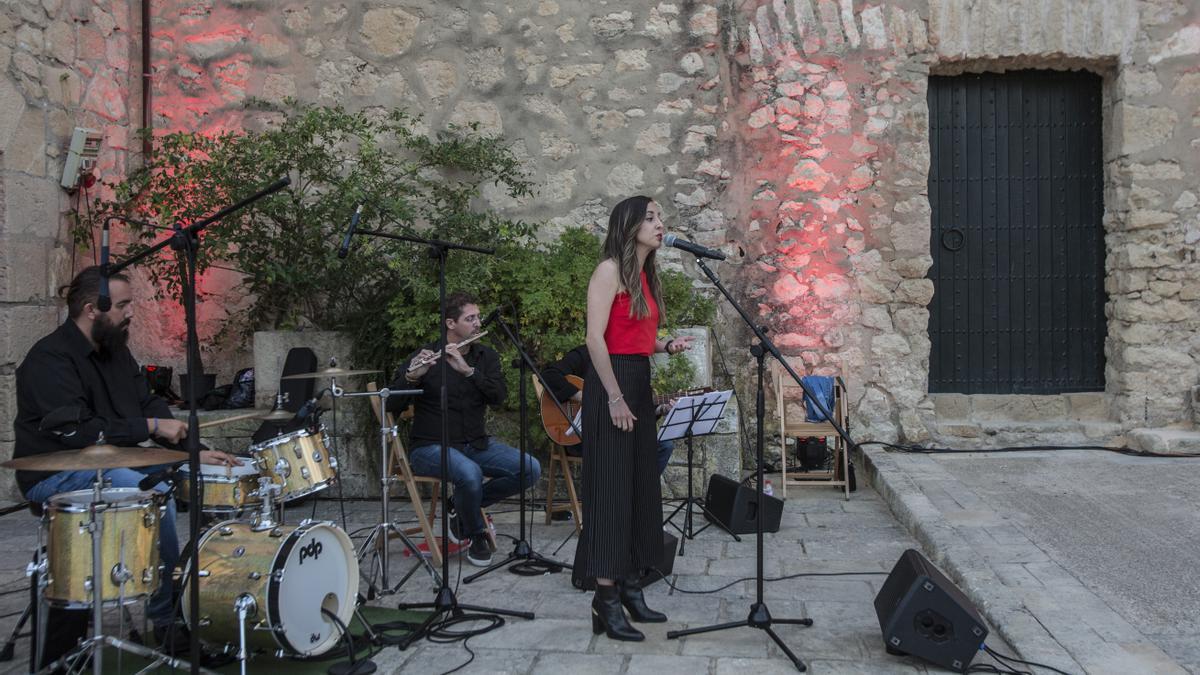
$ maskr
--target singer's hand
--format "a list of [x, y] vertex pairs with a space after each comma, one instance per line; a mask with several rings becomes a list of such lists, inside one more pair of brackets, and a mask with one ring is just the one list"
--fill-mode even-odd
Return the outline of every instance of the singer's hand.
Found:
[[634, 416], [623, 398], [615, 403], [609, 405], [610, 416], [613, 423], [619, 430], [629, 432], [633, 430], [634, 424], [637, 418]]
[[472, 366], [468, 365], [455, 344], [451, 344], [446, 347], [445, 351], [450, 367], [462, 375], [466, 375], [472, 371]]
[[243, 462], [240, 458], [221, 451], [213, 450], [205, 450], [200, 452], [200, 460], [201, 464], [215, 465], [231, 467], [234, 466], [242, 466]]
[[671, 339], [667, 354], [677, 354], [691, 349], [695, 336], [679, 336]]
[[[416, 381], [425, 375], [436, 361], [434, 361], [415, 369], [406, 372], [406, 378], [412, 381]], [[424, 361], [431, 358], [435, 355], [434, 351], [426, 349], [422, 349], [417, 355], [413, 357], [412, 362]]]
[[[170, 418], [166, 419], [160, 418], [157, 421], [157, 431], [152, 431], [152, 435], [156, 437], [172, 443], [178, 443], [186, 436], [188, 428], [186, 423], [182, 421]], [[153, 429], [155, 420], [149, 420], [149, 428]]]

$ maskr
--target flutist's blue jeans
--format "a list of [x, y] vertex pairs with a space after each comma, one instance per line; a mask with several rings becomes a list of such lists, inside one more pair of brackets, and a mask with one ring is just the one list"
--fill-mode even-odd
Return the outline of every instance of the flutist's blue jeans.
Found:
[[[463, 534], [468, 537], [484, 532], [487, 528], [481, 515], [480, 510], [536, 484], [540, 477], [540, 465], [536, 458], [526, 455], [524, 485], [518, 480], [520, 465], [519, 450], [489, 437], [487, 447], [481, 450], [468, 445], [448, 447], [448, 461], [449, 481], [454, 484], [454, 504], [463, 527]], [[412, 469], [417, 475], [439, 477], [441, 470], [440, 444], [419, 446], [409, 451], [409, 459]], [[491, 478], [485, 484], [484, 477]]]

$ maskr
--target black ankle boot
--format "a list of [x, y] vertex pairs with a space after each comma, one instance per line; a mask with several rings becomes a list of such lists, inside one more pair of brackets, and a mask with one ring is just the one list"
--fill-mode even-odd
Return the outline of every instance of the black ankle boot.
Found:
[[667, 622], [667, 615], [653, 610], [646, 605], [643, 592], [637, 582], [637, 577], [628, 577], [620, 582], [619, 596], [621, 603], [629, 613], [632, 620], [636, 622], [653, 623]]
[[616, 587], [611, 585], [607, 586], [597, 585], [592, 605], [593, 633], [598, 634], [604, 631], [610, 639], [625, 641], [644, 641], [644, 634], [631, 626], [626, 617]]

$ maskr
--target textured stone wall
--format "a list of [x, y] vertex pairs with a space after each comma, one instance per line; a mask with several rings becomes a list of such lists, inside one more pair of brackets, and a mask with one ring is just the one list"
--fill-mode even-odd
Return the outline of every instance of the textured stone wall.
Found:
[[[130, 96], [131, 17], [127, 3], [85, 0], [47, 0], [0, 3], [0, 458], [11, 456], [15, 410], [15, 369], [31, 345], [54, 328], [60, 318], [53, 299], [58, 287], [71, 279], [71, 244], [63, 216], [73, 198], [58, 186], [73, 127], [89, 127], [104, 133], [104, 148], [96, 170], [109, 178], [125, 171], [131, 121], [141, 103]], [[0, 471], [0, 495], [13, 494], [14, 474]], [[90, 264], [90, 256], [78, 259], [81, 265]]]
[[[154, 0], [155, 126], [161, 129], [238, 129], [270, 124], [271, 117], [243, 113], [247, 97], [302, 100], [369, 110], [402, 105], [422, 114], [428, 130], [472, 122], [511, 141], [540, 187], [537, 196], [516, 202], [492, 188], [486, 198], [512, 216], [545, 222], [544, 237], [577, 223], [601, 231], [612, 203], [632, 193], [650, 193], [665, 206], [672, 229], [731, 255], [716, 271], [805, 371], [842, 373], [849, 383], [856, 437], [915, 441], [927, 438], [936, 413], [927, 392], [930, 241], [926, 86], [928, 75], [1019, 68], [1085, 68], [1104, 75], [1108, 323], [1106, 403], [1110, 417], [1127, 427], [1185, 422], [1193, 416], [1189, 393], [1200, 380], [1197, 343], [1200, 277], [1193, 250], [1200, 236], [1195, 176], [1199, 167], [1200, 9], [1185, 0], [1018, 0], [965, 3], [960, 0], [776, 0], [592, 3], [540, 0], [437, 2]], [[0, 146], [4, 151], [0, 331], [0, 387], [10, 392], [12, 367], [31, 341], [55, 323], [48, 293], [69, 268], [59, 215], [68, 198], [54, 186], [70, 126], [86, 122], [106, 131], [105, 171], [122, 172], [139, 89], [130, 69], [130, 5], [86, 0], [21, 0], [0, 8]], [[752, 385], [746, 330], [725, 307], [713, 343], [717, 381], [728, 371], [744, 392]], [[178, 353], [176, 318], [166, 317], [139, 348], [165, 360]], [[663, 261], [695, 273], [692, 260], [667, 251]]]

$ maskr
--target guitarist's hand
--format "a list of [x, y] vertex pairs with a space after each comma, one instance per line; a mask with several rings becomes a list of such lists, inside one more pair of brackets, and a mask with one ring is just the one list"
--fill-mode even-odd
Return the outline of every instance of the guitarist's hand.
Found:
[[610, 416], [613, 423], [619, 430], [629, 432], [633, 430], [634, 424], [637, 418], [633, 415], [623, 397], [615, 403], [609, 405]]
[[670, 354], [677, 354], [691, 349], [695, 336], [679, 336], [671, 339], [667, 353]]
[[678, 399], [674, 398], [666, 402], [657, 406], [655, 413], [657, 417], [661, 417], [667, 414], [674, 406]]

